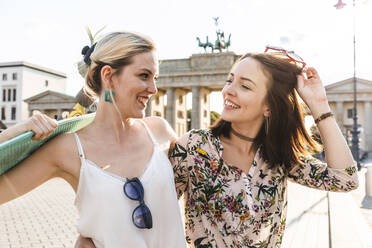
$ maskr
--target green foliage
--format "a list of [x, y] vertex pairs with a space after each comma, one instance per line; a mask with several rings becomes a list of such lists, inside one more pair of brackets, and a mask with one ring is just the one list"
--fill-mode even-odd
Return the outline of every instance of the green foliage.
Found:
[[[211, 126], [220, 116], [220, 114], [214, 111], [210, 111], [210, 120]], [[191, 116], [192, 110], [190, 109], [188, 110], [187, 111], [187, 131], [191, 129]]]
[[214, 111], [211, 111], [210, 114], [210, 122], [212, 126], [216, 120], [220, 117], [220, 114]]

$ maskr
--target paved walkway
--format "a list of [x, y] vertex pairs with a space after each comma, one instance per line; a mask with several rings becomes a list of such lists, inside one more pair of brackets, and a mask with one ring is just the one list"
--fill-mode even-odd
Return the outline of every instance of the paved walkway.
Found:
[[[364, 168], [358, 173], [359, 175], [359, 183], [360, 185], [358, 189], [352, 192], [352, 195], [360, 209], [366, 220], [371, 230], [372, 230], [372, 196], [366, 196], [365, 191], [365, 177], [366, 169]], [[371, 166], [372, 166], [372, 161], [370, 162]]]
[[75, 194], [72, 189], [64, 180], [58, 178], [49, 181], [31, 192], [15, 200], [0, 206], [0, 248], [29, 248], [33, 247], [42, 248], [52, 248], [73, 247], [75, 241], [77, 236], [76, 227], [77, 213], [73, 204]]
[[286, 229], [283, 239], [282, 248], [329, 248], [329, 236], [328, 201], [327, 192], [308, 188], [302, 186], [297, 184], [288, 182], [288, 207]]
[[[47, 248], [72, 247], [77, 237], [76, 228], [77, 213], [73, 204], [74, 198], [74, 193], [70, 186], [61, 179], [53, 179], [26, 195], [16, 200], [0, 206], [0, 248], [28, 248], [32, 247]], [[286, 232], [283, 239], [283, 248], [317, 248], [329, 248], [329, 235], [330, 231], [329, 227], [328, 202], [329, 198], [327, 192], [320, 191], [306, 188], [289, 182], [289, 200]], [[362, 186], [360, 189], [352, 194], [356, 205], [361, 206], [364, 194]], [[362, 209], [362, 212], [371, 226], [372, 223], [372, 209]], [[366, 247], [368, 246], [349, 246], [353, 248]], [[365, 183], [361, 179], [361, 186]]]

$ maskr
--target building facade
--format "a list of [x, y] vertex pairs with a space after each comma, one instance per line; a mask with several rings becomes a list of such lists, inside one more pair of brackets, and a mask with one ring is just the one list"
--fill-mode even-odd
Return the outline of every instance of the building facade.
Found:
[[[353, 78], [349, 78], [326, 86], [327, 97], [333, 113], [342, 132], [351, 146], [351, 131], [353, 124]], [[357, 109], [359, 136], [359, 144], [362, 151], [365, 151], [372, 155], [372, 81], [357, 78]]]
[[53, 118], [57, 120], [63, 119], [63, 117], [71, 111], [72, 111], [74, 106], [76, 105], [77, 101], [75, 97], [65, 94], [53, 91], [48, 90], [31, 97], [24, 100], [28, 105], [29, 116], [33, 115], [34, 111], [38, 111], [49, 116], [49, 117]]
[[27, 103], [23, 101], [25, 99], [38, 94], [44, 91], [49, 90], [64, 93], [66, 90], [66, 74], [26, 62], [9, 62], [5, 63], [0, 63], [0, 119], [5, 125], [9, 127], [26, 118], [29, 117], [29, 113]]
[[[223, 88], [228, 74], [232, 66], [239, 56], [231, 52], [224, 52], [222, 53], [217, 53], [195, 54], [188, 58], [182, 59], [163, 60], [160, 64], [160, 73], [157, 85], [159, 90], [158, 94], [152, 98], [146, 111], [146, 115], [160, 116], [166, 118], [178, 135], [184, 134], [187, 130], [187, 117], [186, 96], [190, 91], [192, 94], [191, 128], [207, 128], [210, 124], [210, 105], [209, 96], [212, 91], [219, 91]], [[348, 142], [351, 142], [351, 130], [353, 121], [352, 117], [353, 99], [353, 78], [344, 80], [325, 86], [330, 106], [341, 129]], [[360, 132], [360, 148], [364, 151], [372, 153], [372, 81], [361, 79], [357, 79], [357, 105], [358, 121]], [[307, 109], [308, 114], [312, 113]]]

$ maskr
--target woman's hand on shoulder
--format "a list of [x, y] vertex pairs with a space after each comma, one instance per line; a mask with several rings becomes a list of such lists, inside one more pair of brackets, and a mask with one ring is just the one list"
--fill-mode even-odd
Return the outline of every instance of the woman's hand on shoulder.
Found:
[[23, 121], [19, 123], [14, 126], [7, 129], [0, 134], [0, 143], [13, 138], [25, 132], [29, 131], [33, 131], [35, 134], [31, 140], [41, 140], [47, 138], [58, 126], [57, 122], [53, 119], [44, 114], [38, 113]]

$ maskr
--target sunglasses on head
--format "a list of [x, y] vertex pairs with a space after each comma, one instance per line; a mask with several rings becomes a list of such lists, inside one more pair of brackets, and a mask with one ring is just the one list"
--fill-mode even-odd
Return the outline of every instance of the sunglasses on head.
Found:
[[289, 51], [285, 49], [280, 47], [270, 46], [266, 46], [265, 53], [271, 53], [284, 55], [289, 58], [289, 59], [302, 67], [302, 69], [304, 69], [306, 68], [306, 64], [302, 58], [298, 55], [293, 52], [294, 51]]
[[132, 221], [136, 227], [143, 229], [151, 229], [153, 224], [152, 223], [152, 216], [150, 210], [146, 205], [144, 202], [144, 189], [140, 181], [137, 177], [131, 179], [127, 179], [126, 183], [124, 184], [123, 189], [125, 194], [129, 199], [139, 201], [140, 204], [134, 210], [132, 214]]

